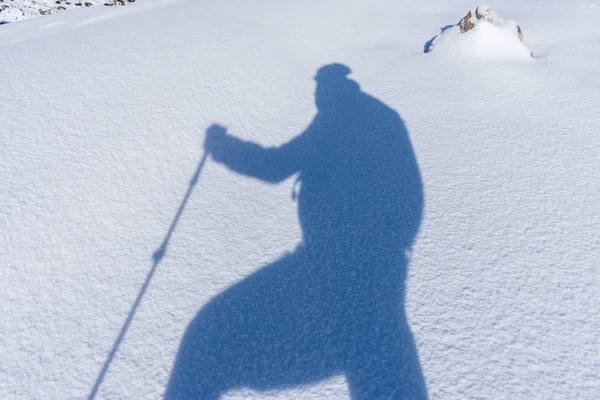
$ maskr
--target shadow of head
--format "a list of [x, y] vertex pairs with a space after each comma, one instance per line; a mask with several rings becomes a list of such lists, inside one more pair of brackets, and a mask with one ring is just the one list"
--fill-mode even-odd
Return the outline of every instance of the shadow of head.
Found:
[[265, 266], [212, 299], [190, 323], [182, 341], [164, 399], [216, 399], [229, 390], [245, 387], [260, 390], [284, 389], [314, 383], [336, 375], [346, 375], [353, 399], [426, 398], [426, 392], [415, 346], [404, 312], [404, 282], [408, 261], [406, 255], [412, 244], [421, 220], [423, 198], [420, 174], [405, 126], [396, 112], [375, 98], [361, 91], [359, 85], [348, 77], [350, 69], [341, 63], [321, 67], [315, 75], [317, 114], [306, 130], [290, 142], [275, 148], [266, 148], [228, 135], [221, 144], [217, 160], [238, 173], [275, 183], [297, 173], [301, 182], [298, 198], [298, 213], [303, 232], [303, 243], [294, 253]]
[[316, 82], [315, 103], [319, 111], [332, 110], [343, 107], [347, 100], [358, 95], [360, 89], [358, 83], [346, 77], [351, 73], [351, 69], [342, 64], [332, 64], [321, 67], [318, 71], [314, 79]]

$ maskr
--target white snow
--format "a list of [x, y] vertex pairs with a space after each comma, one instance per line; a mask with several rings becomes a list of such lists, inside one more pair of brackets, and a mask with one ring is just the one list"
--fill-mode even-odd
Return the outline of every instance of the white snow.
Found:
[[[123, 7], [91, 7], [0, 25], [0, 399], [85, 399], [91, 392], [181, 204], [202, 154], [206, 131], [213, 123], [224, 125], [231, 136], [266, 147], [284, 145], [303, 132], [325, 105], [315, 105], [316, 74], [325, 64], [342, 63], [353, 71], [347, 76], [386, 107], [364, 100], [369, 107], [339, 114], [332, 127], [357, 130], [356, 117], [379, 130], [378, 122], [408, 136], [400, 157], [382, 141], [365, 141], [364, 153], [352, 145], [357, 141], [323, 143], [311, 150], [312, 168], [276, 183], [268, 183], [289, 160], [282, 160], [273, 171], [239, 173], [209, 157], [174, 229], [167, 248], [97, 392], [96, 399], [161, 399], [173, 372], [186, 328], [213, 329], [210, 341], [188, 341], [188, 355], [207, 342], [219, 357], [203, 363], [213, 369], [187, 382], [217, 383], [223, 399], [345, 399], [366, 389], [365, 398], [385, 398], [367, 390], [381, 382], [397, 382], [410, 394], [418, 377], [388, 377], [374, 354], [401, 354], [365, 339], [369, 307], [373, 307], [373, 337], [388, 340], [380, 314], [405, 311], [430, 399], [597, 399], [600, 395], [600, 167], [600, 78], [600, 8], [587, 1], [509, 0], [490, 5], [501, 16], [519, 22], [535, 59], [510, 44], [510, 56], [462, 57], [490, 44], [472, 39], [439, 41], [431, 54], [422, 52], [426, 42], [477, 4], [461, 0], [411, 1], [187, 1], [145, 0]], [[377, 248], [393, 225], [375, 224], [376, 229], [351, 223], [380, 215], [367, 207], [365, 215], [343, 214], [381, 200], [398, 190], [390, 163], [405, 162], [409, 174], [422, 183], [423, 213], [417, 211], [418, 189], [408, 196], [419, 230], [410, 251], [405, 304], [372, 287], [399, 288], [403, 282], [383, 267], [385, 256], [407, 248]], [[303, 252], [309, 216], [323, 217], [321, 211], [350, 218], [348, 230], [330, 228], [325, 244], [358, 243], [352, 233], [365, 233], [365, 244], [348, 249], [350, 256], [374, 258], [370, 269], [336, 270], [340, 250]], [[308, 194], [319, 176], [340, 178], [319, 188], [332, 202], [293, 199], [292, 191]], [[484, 38], [508, 44], [501, 28], [480, 24]], [[345, 359], [364, 380], [364, 384], [338, 362]], [[325, 325], [302, 323], [323, 312]], [[412, 145], [419, 169], [411, 168], [407, 156]], [[312, 347], [343, 350], [342, 354], [312, 351]], [[392, 376], [410, 363], [389, 366]], [[410, 336], [406, 336], [403, 351], [410, 353]], [[262, 368], [234, 370], [244, 363]], [[331, 159], [336, 149], [351, 153]], [[242, 170], [258, 159], [243, 159]], [[356, 190], [366, 203], [354, 202]], [[314, 214], [301, 210], [305, 200]]]

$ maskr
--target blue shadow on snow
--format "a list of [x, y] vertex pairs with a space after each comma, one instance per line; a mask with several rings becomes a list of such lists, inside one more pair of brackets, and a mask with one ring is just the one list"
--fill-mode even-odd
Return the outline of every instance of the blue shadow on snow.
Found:
[[351, 69], [339, 63], [321, 67], [315, 78], [317, 85], [315, 96], [318, 113], [304, 132], [289, 142], [277, 148], [267, 148], [235, 138], [217, 124], [208, 129], [205, 147], [214, 160], [240, 174], [276, 184], [297, 173], [300, 187], [295, 199], [303, 232], [303, 243], [292, 253], [266, 266], [219, 294], [203, 307], [189, 325], [181, 343], [164, 398], [169, 400], [218, 399], [229, 390], [243, 387], [258, 390], [275, 390], [315, 383], [336, 375], [346, 375], [352, 399], [426, 399], [427, 394], [413, 338], [404, 310], [405, 283], [409, 252], [420, 225], [423, 206], [422, 182], [408, 133], [399, 115], [380, 101], [361, 91], [357, 83], [347, 78]]
[[430, 50], [436, 38], [438, 37], [447, 30], [451, 28], [456, 25], [446, 25], [440, 29], [440, 33], [433, 37], [425, 43], [423, 52], [427, 54]]

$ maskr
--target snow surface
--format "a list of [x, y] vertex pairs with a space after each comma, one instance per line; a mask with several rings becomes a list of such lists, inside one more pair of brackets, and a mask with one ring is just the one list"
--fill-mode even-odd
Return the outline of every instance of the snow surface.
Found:
[[[600, 120], [596, 114], [600, 96], [600, 9], [588, 1], [504, 1], [489, 5], [503, 17], [519, 22], [535, 59], [482, 57], [465, 62], [462, 53], [422, 52], [426, 42], [447, 25], [454, 23], [476, 4], [460, 0], [433, 1], [277, 2], [147, 0], [124, 7], [92, 7], [0, 26], [0, 200], [0, 399], [77, 399], [88, 398], [175, 217], [201, 159], [206, 130], [215, 122], [227, 127], [231, 168], [209, 156], [171, 235], [168, 246], [98, 390], [97, 399], [162, 399], [169, 381], [211, 385], [226, 399], [308, 399], [387, 398], [374, 390], [397, 385], [402, 394], [416, 395], [421, 374], [430, 399], [597, 399], [600, 395], [600, 201]], [[272, 169], [252, 170], [268, 146], [283, 146], [311, 125], [324, 133], [356, 132], [348, 142], [334, 140], [279, 160]], [[349, 97], [315, 104], [316, 72], [334, 61], [348, 66], [365, 96], [344, 79], [325, 78], [323, 88], [345, 85]], [[319, 240], [330, 248], [305, 243], [311, 215], [326, 225]], [[315, 162], [302, 168], [301, 182], [284, 168], [308, 153]], [[189, 372], [176, 368], [183, 355], [207, 351], [207, 361], [192, 363]], [[403, 261], [397, 258], [398, 269], [385, 269], [405, 249], [410, 255], [405, 283], [401, 277]], [[391, 214], [389, 227], [373, 205], [401, 207], [402, 214]], [[371, 264], [371, 270], [356, 268], [345, 253]], [[389, 132], [369, 141], [366, 132]], [[402, 233], [394, 247], [389, 232]], [[350, 217], [346, 231], [338, 218], [327, 217]], [[321, 194], [319, 202], [307, 200], [309, 193]], [[396, 225], [398, 215], [413, 225]], [[419, 360], [410, 357], [413, 341]]]

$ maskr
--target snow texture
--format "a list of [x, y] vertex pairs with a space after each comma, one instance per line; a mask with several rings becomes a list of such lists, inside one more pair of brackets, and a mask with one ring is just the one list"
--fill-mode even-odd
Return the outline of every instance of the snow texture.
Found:
[[600, 96], [599, 8], [586, 1], [506, 1], [491, 5], [500, 15], [517, 20], [536, 56], [471, 56], [473, 47], [452, 39], [424, 55], [426, 40], [474, 6], [463, 0], [431, 1], [233, 1], [223, 2], [147, 0], [124, 7], [89, 7], [0, 26], [0, 392], [1, 399], [378, 399], [401, 398], [462, 399], [597, 399], [600, 395], [600, 201], [600, 120], [596, 114]]

